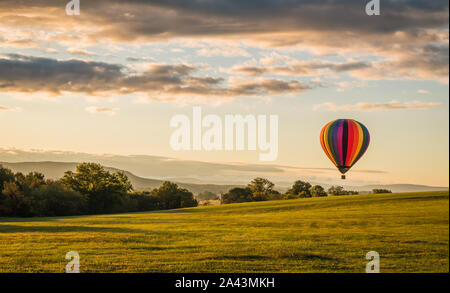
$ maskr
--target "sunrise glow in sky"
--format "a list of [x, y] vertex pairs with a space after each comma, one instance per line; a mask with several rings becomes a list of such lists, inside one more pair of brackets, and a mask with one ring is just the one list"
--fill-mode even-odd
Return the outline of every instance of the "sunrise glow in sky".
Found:
[[222, 116], [228, 114], [275, 114], [279, 116], [279, 147], [277, 160], [266, 164], [319, 168], [333, 167], [320, 147], [319, 131], [327, 122], [340, 118], [356, 119], [366, 125], [371, 134], [371, 143], [367, 152], [353, 169], [367, 171], [356, 175], [361, 180], [386, 183], [409, 183], [448, 186], [449, 120], [449, 18], [448, 1], [381, 1], [381, 16], [366, 16], [362, 0], [324, 1], [177, 1], [173, 0], [157, 1], [81, 1], [81, 15], [66, 16], [65, 1], [52, 0], [32, 1], [1, 0], [0, 9], [0, 149], [39, 149], [95, 153], [156, 155], [198, 161], [260, 163], [256, 151], [173, 151], [169, 145], [171, 117], [178, 114], [192, 115], [193, 106], [201, 106], [204, 113]]

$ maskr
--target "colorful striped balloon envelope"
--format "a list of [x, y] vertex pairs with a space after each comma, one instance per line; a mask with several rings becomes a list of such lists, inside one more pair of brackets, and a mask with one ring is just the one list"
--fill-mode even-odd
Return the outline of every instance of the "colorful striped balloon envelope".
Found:
[[363, 156], [367, 149], [370, 141], [370, 136], [366, 127], [360, 122], [350, 119], [337, 119], [326, 124], [322, 129], [320, 135], [321, 146], [328, 157], [342, 174], [342, 179], [346, 179], [344, 174]]

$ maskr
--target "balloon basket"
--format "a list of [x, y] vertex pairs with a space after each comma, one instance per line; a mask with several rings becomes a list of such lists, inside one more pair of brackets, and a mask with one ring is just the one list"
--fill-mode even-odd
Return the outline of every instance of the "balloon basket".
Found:
[[345, 180], [346, 178], [346, 176], [345, 175], [341, 175], [341, 179]]

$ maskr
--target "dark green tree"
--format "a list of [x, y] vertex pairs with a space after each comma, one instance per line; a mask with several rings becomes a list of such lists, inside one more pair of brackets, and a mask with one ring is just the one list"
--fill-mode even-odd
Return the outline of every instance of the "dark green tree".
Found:
[[87, 212], [87, 197], [78, 192], [69, 189], [61, 183], [53, 183], [39, 186], [39, 187], [32, 190], [30, 196], [26, 198], [29, 205], [31, 213], [35, 216], [61, 216], [80, 215]]
[[251, 190], [254, 202], [255, 201], [263, 201], [271, 199], [272, 195], [273, 197], [275, 192], [273, 189], [274, 185], [275, 184], [270, 181], [264, 178], [259, 177], [254, 179], [248, 184], [247, 188]]
[[0, 167], [0, 194], [4, 187], [4, 183], [12, 181], [16, 180], [15, 179], [14, 174], [10, 169], [6, 168], [4, 168], [1, 164]]
[[248, 202], [253, 201], [253, 195], [252, 191], [248, 188], [243, 188], [237, 187], [231, 189], [226, 193], [222, 195], [221, 200], [222, 203], [225, 204], [233, 203]]
[[186, 189], [178, 187], [178, 185], [169, 181], [165, 181], [159, 188], [153, 190], [152, 194], [159, 199], [162, 209], [171, 209], [189, 207], [193, 207], [198, 205], [198, 203], [195, 199], [192, 193]]
[[284, 197], [284, 195], [278, 191], [277, 190], [273, 190], [269, 197], [269, 200], [282, 200]]
[[310, 188], [310, 193], [312, 197], [322, 197], [327, 196], [327, 194], [323, 187], [319, 185], [315, 185]]
[[104, 167], [99, 164], [93, 163], [83, 163], [79, 165], [78, 164], [76, 172], [67, 171], [61, 181], [62, 183], [73, 190], [87, 196], [88, 200], [88, 208], [90, 213], [107, 213], [124, 211], [124, 205], [125, 195], [132, 190], [132, 186], [126, 175], [122, 172], [111, 173], [105, 170]]
[[2, 202], [3, 207], [2, 209], [6, 216], [18, 216], [22, 217], [31, 216], [30, 212], [29, 207], [26, 202], [24, 194], [21, 192], [19, 187], [16, 183], [12, 181], [4, 182], [4, 185], [2, 193], [3, 197]]
[[15, 181], [20, 190], [23, 194], [27, 195], [34, 189], [46, 184], [44, 175], [42, 173], [36, 172], [31, 172], [26, 175], [23, 175], [23, 174], [19, 172], [15, 174]]
[[387, 189], [373, 189], [372, 192], [374, 194], [379, 194], [388, 193], [392, 193], [392, 191]]
[[311, 197], [311, 195], [310, 191], [311, 185], [310, 183], [299, 180], [295, 181], [292, 187], [286, 192], [285, 197], [286, 199], [290, 199], [301, 198]]
[[328, 190], [328, 194], [331, 195], [339, 196], [340, 195], [356, 195], [360, 193], [356, 191], [350, 191], [346, 190], [341, 186], [331, 186]]
[[328, 194], [337, 196], [338, 195], [345, 195], [345, 191], [343, 187], [341, 186], [331, 186], [328, 190]]

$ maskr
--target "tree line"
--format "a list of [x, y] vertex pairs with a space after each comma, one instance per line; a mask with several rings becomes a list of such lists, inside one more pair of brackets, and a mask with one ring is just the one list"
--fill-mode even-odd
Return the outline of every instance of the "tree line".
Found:
[[330, 195], [336, 195], [334, 196], [358, 194], [358, 192], [346, 190], [341, 186], [332, 186], [326, 191], [321, 185], [312, 185], [308, 182], [299, 180], [295, 181], [291, 188], [284, 193], [274, 190], [274, 183], [264, 178], [259, 177], [254, 179], [245, 187], [238, 187], [230, 189], [229, 191], [221, 196], [221, 203], [227, 204], [232, 203], [259, 201], [291, 199], [318, 197], [322, 197]]
[[15, 173], [0, 165], [0, 216], [21, 217], [44, 216], [64, 216], [88, 214], [97, 214], [144, 211], [190, 207], [197, 206], [197, 201], [191, 192], [180, 187], [176, 184], [168, 181], [164, 182], [161, 186], [150, 191], [138, 192], [134, 191], [132, 185], [126, 175], [122, 172], [111, 173], [99, 164], [91, 163], [83, 163], [78, 165], [75, 172], [67, 171], [61, 179], [57, 180], [45, 179], [44, 175], [38, 172], [31, 172], [25, 175], [19, 172]]
[[[327, 191], [320, 185], [312, 185], [308, 182], [297, 180], [284, 194], [274, 189], [275, 184], [264, 178], [255, 178], [246, 187], [235, 187], [220, 196], [208, 191], [203, 192], [194, 197], [193, 193], [169, 181], [165, 181], [161, 186], [150, 191], [134, 191], [131, 183], [126, 175], [122, 172], [108, 172], [101, 164], [91, 163], [83, 163], [78, 165], [75, 172], [68, 171], [58, 180], [45, 179], [44, 174], [37, 172], [31, 172], [25, 175], [19, 172], [15, 173], [0, 165], [0, 216], [18, 217], [47, 216], [65, 216], [89, 214], [101, 214], [172, 209], [198, 206], [198, 200], [215, 200], [219, 199], [222, 204], [259, 201], [291, 199], [358, 194], [357, 191], [346, 190], [341, 186], [332, 186]], [[389, 193], [392, 191], [385, 189], [374, 189], [371, 193]]]

